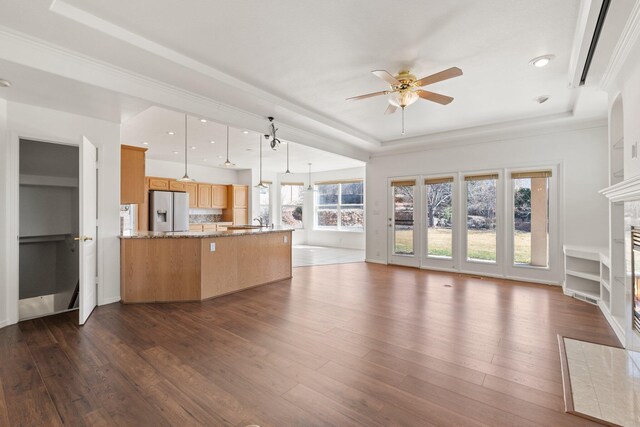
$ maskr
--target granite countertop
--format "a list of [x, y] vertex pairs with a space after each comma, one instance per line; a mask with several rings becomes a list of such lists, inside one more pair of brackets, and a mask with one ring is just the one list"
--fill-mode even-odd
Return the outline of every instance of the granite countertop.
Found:
[[144, 239], [167, 238], [203, 238], [224, 237], [228, 237], [246, 235], [264, 234], [268, 233], [293, 231], [293, 228], [277, 226], [272, 228], [270, 227], [246, 229], [241, 229], [221, 231], [212, 231], [196, 232], [192, 231], [182, 232], [133, 232], [118, 236], [122, 239]]

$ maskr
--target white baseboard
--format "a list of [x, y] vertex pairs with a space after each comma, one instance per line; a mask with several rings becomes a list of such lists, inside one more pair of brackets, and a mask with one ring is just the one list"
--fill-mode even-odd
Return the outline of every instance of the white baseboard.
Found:
[[107, 298], [100, 301], [98, 305], [100, 306], [118, 302], [120, 302], [121, 298], [120, 296], [116, 296], [116, 297]]
[[617, 321], [614, 320], [609, 311], [604, 303], [600, 300], [598, 303], [599, 308], [604, 315], [606, 319], [620, 341], [623, 347], [627, 348], [626, 347], [625, 331], [622, 329], [623, 325], [619, 325]]
[[1, 321], [0, 322], [0, 328], [2, 328], [9, 325], [8, 319], [7, 321], [6, 319]]
[[384, 261], [368, 259], [365, 259], [365, 262], [370, 263], [380, 264], [383, 265], [387, 265], [388, 263]]

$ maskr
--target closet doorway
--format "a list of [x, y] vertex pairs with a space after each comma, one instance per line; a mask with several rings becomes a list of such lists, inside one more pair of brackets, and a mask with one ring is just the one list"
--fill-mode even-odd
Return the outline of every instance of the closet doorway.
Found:
[[76, 239], [80, 231], [79, 146], [20, 139], [19, 146], [19, 298], [18, 312], [20, 320], [43, 316], [70, 310], [76, 310], [79, 306], [80, 243]]

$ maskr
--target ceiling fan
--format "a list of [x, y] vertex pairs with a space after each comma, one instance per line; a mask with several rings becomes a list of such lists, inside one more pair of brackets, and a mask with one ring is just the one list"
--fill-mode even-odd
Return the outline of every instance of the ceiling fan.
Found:
[[383, 95], [390, 95], [388, 99], [389, 105], [384, 114], [394, 114], [398, 108], [402, 108], [402, 134], [404, 134], [404, 108], [412, 104], [420, 98], [441, 104], [446, 105], [452, 102], [454, 98], [444, 95], [420, 89], [421, 87], [462, 75], [463, 73], [461, 69], [457, 67], [453, 67], [445, 70], [417, 80], [415, 76], [408, 71], [401, 71], [396, 77], [384, 70], [376, 70], [371, 72], [377, 77], [383, 80], [390, 85], [390, 89], [349, 98], [346, 100], [358, 100]]

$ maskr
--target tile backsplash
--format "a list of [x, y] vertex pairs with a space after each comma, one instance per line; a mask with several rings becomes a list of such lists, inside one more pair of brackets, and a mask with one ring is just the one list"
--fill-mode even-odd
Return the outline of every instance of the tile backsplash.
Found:
[[192, 223], [203, 223], [222, 222], [222, 214], [190, 214], [189, 217], [189, 222]]

